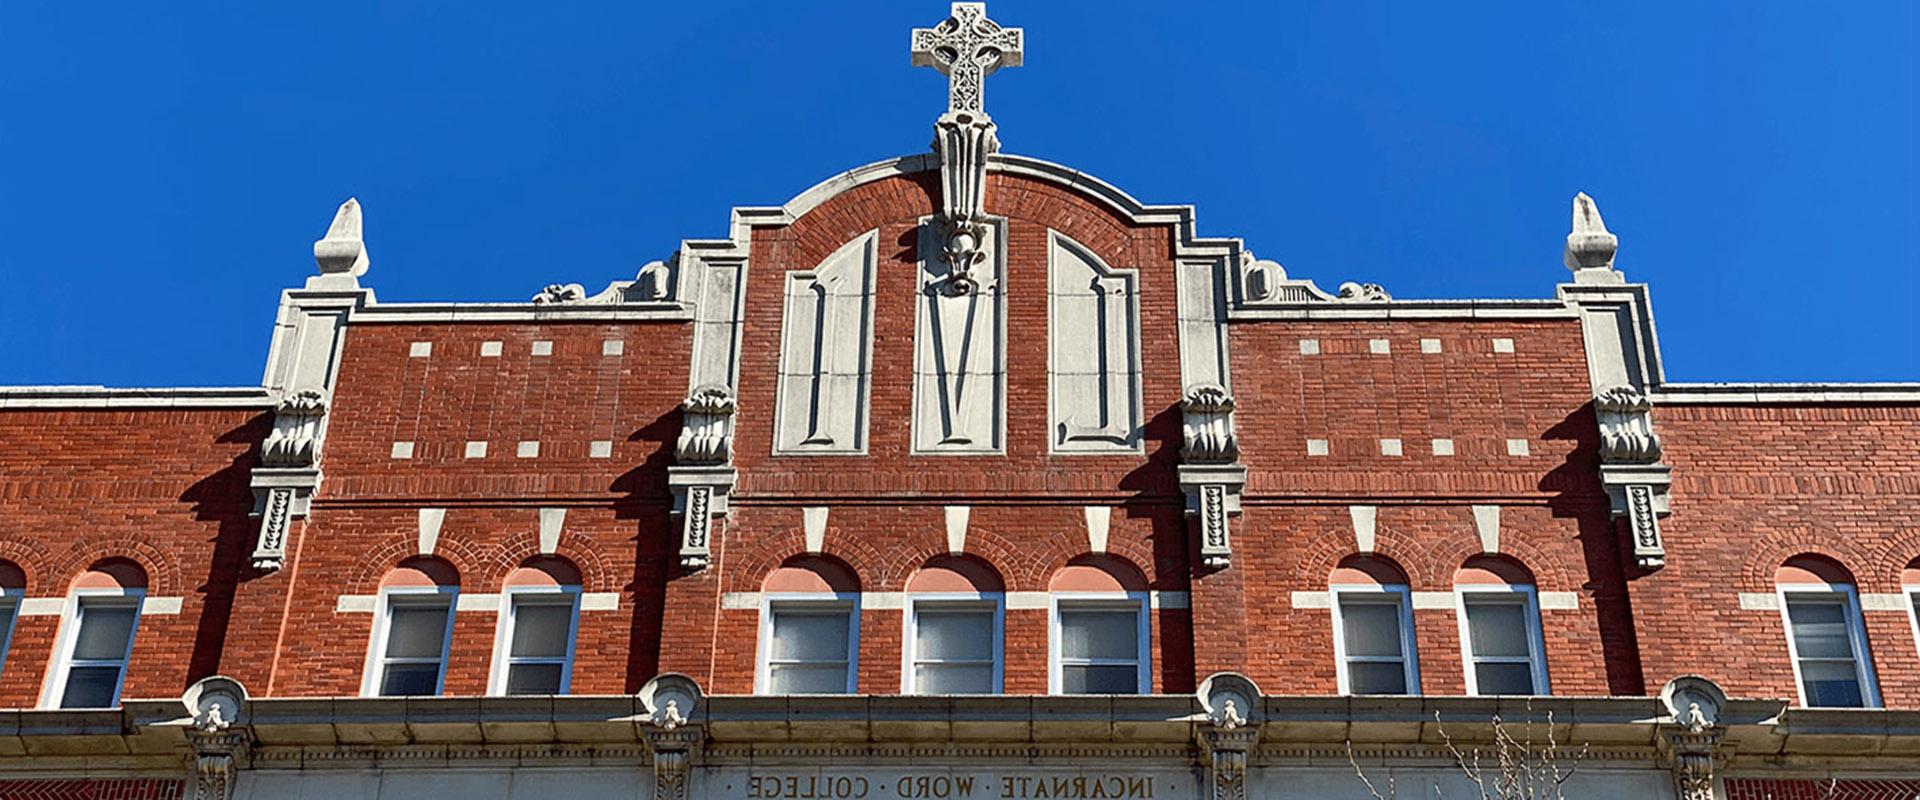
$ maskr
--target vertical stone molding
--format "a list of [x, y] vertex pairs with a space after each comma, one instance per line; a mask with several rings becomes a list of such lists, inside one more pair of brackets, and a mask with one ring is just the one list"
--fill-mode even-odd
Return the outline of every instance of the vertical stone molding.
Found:
[[789, 271], [786, 276], [782, 329], [782, 350], [776, 412], [776, 452], [784, 454], [826, 453], [853, 454], [865, 453], [878, 234], [871, 230], [843, 246], [814, 269]]
[[732, 391], [724, 385], [708, 385], [695, 390], [682, 404], [683, 421], [675, 452], [676, 464], [669, 467], [669, 484], [674, 496], [674, 512], [682, 517], [680, 560], [682, 567], [689, 570], [703, 569], [710, 562], [712, 531], [715, 517], [727, 514], [727, 500], [738, 474], [731, 464], [735, 402]]
[[1560, 299], [1578, 312], [1581, 321], [1599, 434], [1600, 480], [1609, 495], [1612, 517], [1626, 520], [1637, 566], [1646, 571], [1663, 568], [1666, 558], [1658, 519], [1670, 513], [1668, 497], [1672, 469], [1661, 462], [1661, 444], [1654, 427], [1650, 389], [1664, 382], [1646, 285], [1629, 283], [1613, 265], [1619, 238], [1607, 229], [1592, 198], [1581, 192], [1574, 198], [1572, 220], [1563, 261], [1573, 272], [1574, 283], [1559, 286]]
[[973, 247], [982, 257], [969, 268], [966, 291], [960, 292], [954, 270], [953, 254], [934, 235], [936, 224], [922, 224], [919, 239], [920, 263], [916, 315], [912, 439], [914, 452], [928, 454], [992, 454], [1003, 450], [1006, 393], [1006, 304], [1001, 279], [1005, 263], [1004, 220], [992, 219], [980, 227], [981, 237]]
[[1241, 494], [1246, 478], [1246, 468], [1237, 462], [1239, 452], [1232, 419], [1235, 404], [1232, 395], [1220, 384], [1206, 383], [1189, 387], [1182, 400], [1183, 426], [1182, 464], [1178, 470], [1179, 480], [1186, 497], [1186, 512], [1198, 520], [1202, 566], [1223, 569], [1231, 564], [1231, 539], [1229, 517], [1240, 514]]
[[1050, 449], [1057, 453], [1137, 452], [1141, 445], [1142, 414], [1138, 319], [1138, 270], [1112, 269], [1088, 249], [1058, 231], [1049, 231], [1048, 267], [1049, 275], [1048, 309]]

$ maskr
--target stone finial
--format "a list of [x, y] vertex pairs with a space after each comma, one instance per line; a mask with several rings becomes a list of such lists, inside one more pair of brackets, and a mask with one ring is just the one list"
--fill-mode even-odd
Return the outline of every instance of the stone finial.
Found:
[[1608, 231], [1593, 199], [1584, 192], [1576, 193], [1573, 203], [1571, 232], [1568, 237], [1563, 261], [1569, 269], [1576, 271], [1591, 269], [1611, 269], [1618, 244], [1618, 237]]
[[340, 206], [325, 236], [314, 243], [314, 254], [322, 275], [344, 274], [357, 277], [365, 274], [369, 266], [369, 256], [364, 243], [362, 213], [357, 199], [350, 198]]

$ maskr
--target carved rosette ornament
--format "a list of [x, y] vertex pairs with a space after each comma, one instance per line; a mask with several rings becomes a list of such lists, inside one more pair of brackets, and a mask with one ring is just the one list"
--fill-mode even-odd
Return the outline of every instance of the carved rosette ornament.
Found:
[[1233, 423], [1234, 399], [1226, 387], [1213, 383], [1202, 383], [1189, 387], [1182, 399], [1183, 431], [1182, 462], [1180, 480], [1188, 499], [1187, 512], [1199, 522], [1200, 553], [1203, 566], [1216, 569], [1230, 566], [1231, 560], [1230, 517], [1240, 512], [1240, 492], [1245, 480], [1245, 468], [1237, 463], [1239, 453]]
[[675, 512], [682, 515], [680, 562], [683, 568], [690, 570], [704, 569], [710, 562], [714, 517], [726, 514], [728, 495], [737, 474], [731, 465], [735, 400], [731, 389], [723, 385], [706, 385], [694, 390], [683, 404], [683, 424], [675, 449], [676, 464], [669, 469], [669, 483], [675, 494]]

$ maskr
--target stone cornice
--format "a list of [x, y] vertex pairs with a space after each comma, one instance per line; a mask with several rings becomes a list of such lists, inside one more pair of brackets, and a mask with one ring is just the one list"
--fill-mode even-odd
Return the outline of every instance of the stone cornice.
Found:
[[102, 386], [0, 386], [0, 410], [23, 409], [213, 408], [271, 408], [276, 401], [264, 387], [109, 388]]
[[1920, 383], [1908, 382], [1866, 383], [1681, 383], [1668, 382], [1655, 386], [1651, 394], [1656, 405], [1742, 405], [1765, 404], [1798, 405], [1815, 404], [1920, 404]]

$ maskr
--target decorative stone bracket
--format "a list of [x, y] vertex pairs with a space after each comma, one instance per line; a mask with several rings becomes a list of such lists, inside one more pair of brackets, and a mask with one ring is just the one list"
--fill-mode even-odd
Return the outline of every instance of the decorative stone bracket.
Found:
[[728, 514], [728, 499], [738, 474], [731, 464], [735, 401], [731, 389], [723, 385], [708, 385], [696, 389], [682, 405], [684, 417], [675, 452], [677, 463], [669, 468], [669, 485], [674, 497], [673, 513], [682, 516], [680, 559], [682, 567], [689, 570], [703, 569], [710, 563], [714, 518]]
[[1652, 401], [1646, 394], [1631, 386], [1617, 385], [1598, 391], [1594, 401], [1600, 436], [1601, 480], [1609, 496], [1613, 516], [1627, 518], [1636, 563], [1641, 569], [1654, 570], [1664, 566], [1666, 556], [1658, 519], [1669, 514], [1668, 489], [1671, 482], [1671, 468], [1660, 462], [1663, 451], [1651, 419]]
[[1689, 675], [1676, 678], [1665, 686], [1660, 696], [1668, 714], [1660, 729], [1660, 745], [1663, 758], [1673, 773], [1677, 800], [1715, 800], [1715, 771], [1731, 754], [1723, 744], [1725, 729], [1720, 719], [1728, 698], [1718, 685], [1702, 677]]
[[328, 405], [326, 393], [309, 388], [284, 397], [276, 409], [272, 430], [262, 443], [260, 463], [251, 476], [254, 504], [253, 512], [261, 521], [251, 562], [256, 569], [274, 572], [284, 564], [287, 544], [295, 519], [308, 515], [310, 501], [322, 478], [319, 461]]
[[189, 800], [231, 800], [234, 794], [237, 770], [251, 746], [252, 736], [243, 719], [247, 695], [244, 687], [235, 680], [221, 676], [211, 676], [197, 682], [186, 691], [183, 702], [189, 715], [185, 735], [195, 755], [191, 769]]
[[1206, 761], [1212, 800], [1243, 800], [1247, 797], [1246, 776], [1248, 754], [1258, 743], [1259, 688], [1249, 679], [1236, 673], [1216, 673], [1203, 682], [1197, 693], [1205, 718], [1195, 729], [1195, 736]]
[[654, 800], [684, 800], [688, 797], [692, 761], [705, 744], [705, 729], [697, 720], [702, 704], [702, 693], [696, 683], [685, 676], [671, 673], [654, 677], [638, 693], [645, 716], [641, 719], [641, 732], [652, 752], [655, 781]]
[[1231, 564], [1230, 517], [1241, 513], [1241, 494], [1246, 478], [1246, 468], [1236, 462], [1239, 454], [1232, 416], [1235, 405], [1232, 395], [1220, 384], [1202, 383], [1189, 387], [1182, 400], [1183, 424], [1182, 464], [1178, 470], [1179, 481], [1186, 498], [1186, 513], [1199, 520], [1202, 565], [1211, 568], [1224, 568]]

